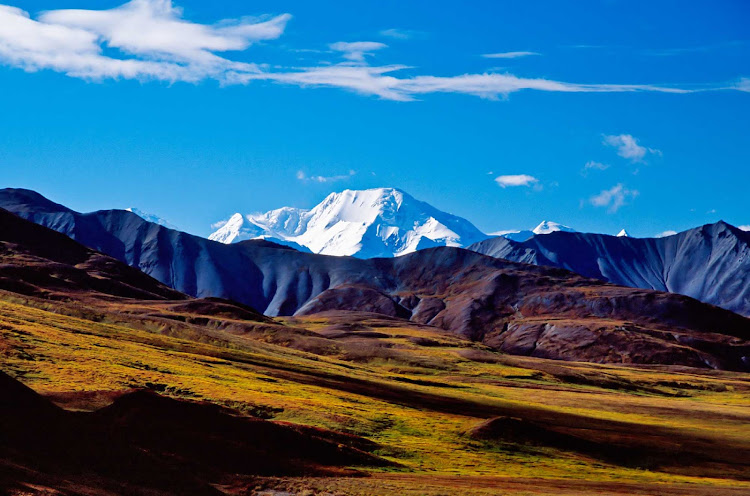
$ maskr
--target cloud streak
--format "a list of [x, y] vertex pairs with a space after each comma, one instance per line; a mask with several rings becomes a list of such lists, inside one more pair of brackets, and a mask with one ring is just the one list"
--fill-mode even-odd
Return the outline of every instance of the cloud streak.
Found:
[[356, 174], [356, 171], [350, 170], [348, 174], [344, 175], [330, 176], [320, 176], [322, 175], [307, 176], [305, 172], [301, 170], [299, 170], [296, 175], [296, 178], [301, 181], [306, 182], [328, 183], [341, 181], [349, 179]]
[[[372, 66], [367, 61], [368, 57], [388, 46], [374, 41], [335, 42], [328, 47], [345, 61], [323, 61], [311, 67], [287, 67], [269, 62], [262, 63], [234, 60], [225, 53], [247, 51], [253, 44], [277, 39], [284, 33], [292, 15], [286, 14], [225, 20], [212, 24], [201, 24], [184, 19], [183, 12], [169, 0], [133, 0], [118, 7], [104, 10], [51, 10], [32, 18], [29, 13], [12, 6], [0, 5], [0, 63], [30, 71], [51, 70], [86, 80], [129, 79], [195, 83], [212, 79], [223, 85], [252, 83], [266, 81], [302, 87], [330, 87], [395, 101], [413, 101], [424, 95], [440, 93], [461, 94], [496, 100], [523, 90], [571, 93], [655, 92], [681, 94], [711, 90], [750, 91], [750, 80], [743, 78], [731, 83], [688, 88], [668, 85], [588, 83], [574, 83], [542, 78], [527, 78], [508, 73], [491, 72], [440, 76], [430, 75], [404, 75], [411, 67], [401, 64]], [[513, 58], [532, 55], [536, 52], [504, 52], [486, 55], [492, 58]], [[380, 35], [403, 39], [405, 31], [385, 30]]]
[[512, 59], [525, 57], [530, 56], [537, 56], [542, 55], [538, 52], [524, 51], [513, 51], [511, 52], [489, 53], [481, 55], [483, 58], [496, 59]]

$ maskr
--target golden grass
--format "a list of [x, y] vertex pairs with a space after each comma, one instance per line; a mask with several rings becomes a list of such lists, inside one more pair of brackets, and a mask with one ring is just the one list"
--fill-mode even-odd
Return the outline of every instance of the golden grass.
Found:
[[[487, 353], [482, 347], [424, 327], [410, 326], [373, 329], [391, 336], [376, 341], [398, 355], [354, 362], [310, 354], [240, 336], [226, 336], [213, 332], [198, 340], [160, 334], [164, 329], [126, 319], [115, 324], [57, 313], [8, 300], [0, 300], [0, 367], [37, 391], [55, 398], [75, 392], [120, 391], [138, 387], [151, 387], [169, 395], [207, 400], [245, 411], [276, 411], [275, 419], [308, 424], [366, 436], [384, 446], [380, 454], [404, 466], [397, 471], [415, 476], [532, 478], [658, 484], [701, 484], [750, 490], [750, 484], [727, 478], [707, 478], [635, 469], [610, 464], [578, 454], [547, 448], [493, 447], [466, 437], [463, 433], [482, 420], [476, 416], [416, 406], [409, 397], [420, 394], [483, 405], [534, 407], [554, 412], [568, 412], [595, 418], [628, 421], [643, 427], [663, 425], [711, 437], [719, 444], [745, 444], [750, 437], [750, 375], [735, 373], [674, 372], [662, 369], [635, 368], [497, 356], [494, 362], [479, 362], [462, 357], [460, 351], [473, 349]], [[402, 394], [403, 400], [358, 392], [340, 385], [356, 381]], [[605, 378], [624, 387], [573, 384], [560, 378], [573, 373], [595, 380]], [[293, 319], [295, 326], [318, 331], [329, 323], [322, 317]], [[419, 346], [410, 339], [417, 337], [436, 339], [438, 346]], [[367, 482], [350, 481], [336, 484], [360, 489], [367, 495]], [[406, 488], [414, 480], [395, 476], [387, 483]], [[375, 474], [395, 469], [378, 469]], [[85, 408], [85, 402], [73, 406]]]

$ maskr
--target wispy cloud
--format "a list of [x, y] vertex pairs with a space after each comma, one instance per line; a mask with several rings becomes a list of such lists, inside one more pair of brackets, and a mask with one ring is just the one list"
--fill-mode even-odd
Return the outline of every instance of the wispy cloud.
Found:
[[738, 228], [743, 231], [750, 231], [750, 225], [742, 225], [738, 226]]
[[615, 147], [619, 156], [627, 159], [634, 163], [639, 162], [643, 162], [646, 155], [651, 154], [661, 156], [662, 152], [657, 149], [649, 148], [639, 145], [638, 140], [629, 134], [623, 134], [619, 135], [603, 135], [603, 144], [607, 146]]
[[318, 175], [308, 176], [303, 170], [299, 170], [296, 175], [297, 179], [304, 182], [308, 182], [327, 183], [340, 181], [349, 179], [356, 174], [356, 171], [350, 170], [347, 175], [325, 176]]
[[540, 181], [538, 179], [530, 175], [524, 174], [517, 175], [502, 175], [495, 178], [495, 182], [502, 188], [510, 187], [531, 186], [538, 183]]
[[407, 29], [392, 28], [388, 29], [380, 30], [379, 35], [398, 40], [406, 40], [416, 38], [421, 38], [426, 35], [421, 31], [411, 30]]
[[512, 59], [530, 56], [537, 56], [542, 55], [538, 52], [524, 51], [511, 51], [513, 52], [508, 52], [490, 53], [482, 54], [482, 57], [486, 58], [495, 59]]
[[366, 55], [371, 55], [376, 51], [387, 47], [387, 45], [379, 42], [365, 41], [359, 41], [357, 42], [337, 42], [330, 45], [329, 46], [332, 50], [343, 53], [343, 57], [349, 60], [357, 62], [363, 62]]
[[593, 206], [605, 208], [611, 213], [615, 213], [630, 200], [638, 196], [639, 191], [627, 189], [624, 185], [620, 183], [609, 189], [601, 191], [600, 193], [591, 197], [589, 201]]
[[[499, 99], [522, 90], [574, 93], [657, 92], [680, 94], [712, 90], [750, 91], [750, 79], [741, 79], [736, 82], [692, 87], [640, 84], [574, 83], [541, 78], [520, 77], [513, 74], [492, 72], [443, 76], [424, 75], [402, 76], [403, 72], [411, 67], [401, 64], [374, 66], [367, 64], [367, 56], [386, 48], [385, 44], [372, 41], [336, 42], [329, 47], [344, 57], [345, 62], [323, 61], [311, 67], [287, 67], [276, 64], [239, 61], [224, 56], [228, 52], [245, 51], [256, 42], [276, 39], [283, 34], [291, 18], [289, 14], [231, 19], [212, 24], [201, 24], [184, 19], [182, 10], [167, 0], [133, 0], [118, 7], [104, 10], [54, 10], [45, 12], [35, 18], [19, 8], [0, 5], [0, 63], [32, 71], [47, 69], [90, 80], [121, 79], [197, 82], [212, 79], [223, 84], [250, 84], [259, 80], [304, 87], [332, 87], [389, 100], [410, 101], [427, 94], [446, 93], [471, 95], [489, 99]], [[525, 52], [507, 52], [499, 55], [508, 58]]]
[[583, 170], [580, 172], [585, 176], [590, 172], [588, 171], [598, 170], [602, 171], [608, 169], [610, 166], [607, 164], [591, 160], [585, 163]]
[[575, 93], [650, 92], [673, 93], [678, 94], [689, 93], [694, 91], [673, 87], [645, 85], [601, 84], [587, 84], [571, 83], [538, 78], [524, 78], [509, 74], [489, 73], [452, 76], [430, 76], [426, 75], [399, 78], [392, 74], [411, 67], [403, 65], [371, 66], [365, 65], [337, 64], [314, 67], [308, 67], [288, 72], [266, 72], [258, 74], [233, 74], [229, 81], [236, 83], [248, 83], [255, 80], [266, 80], [303, 86], [343, 88], [365, 95], [377, 96], [383, 99], [402, 101], [411, 101], [422, 95], [436, 93], [448, 93], [472, 95], [491, 100], [496, 100], [522, 90]]
[[673, 230], [666, 230], [654, 236], [657, 238], [662, 238], [675, 235], [677, 234], [677, 232]]

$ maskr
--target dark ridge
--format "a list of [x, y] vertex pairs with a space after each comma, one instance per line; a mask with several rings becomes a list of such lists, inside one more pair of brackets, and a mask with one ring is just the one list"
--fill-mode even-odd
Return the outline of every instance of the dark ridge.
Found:
[[376, 444], [353, 436], [308, 427], [285, 424], [235, 415], [232, 411], [208, 403], [194, 403], [160, 396], [152, 392], [138, 391], [122, 396], [111, 405], [92, 413], [73, 413], [60, 409], [4, 373], [0, 372], [0, 470], [0, 486], [6, 489], [21, 488], [30, 483], [49, 485], [77, 494], [89, 494], [93, 488], [107, 487], [119, 494], [180, 494], [221, 495], [212, 484], [250, 475], [324, 475], [354, 473], [344, 469], [350, 466], [387, 466], [392, 464], [368, 452], [380, 448]]

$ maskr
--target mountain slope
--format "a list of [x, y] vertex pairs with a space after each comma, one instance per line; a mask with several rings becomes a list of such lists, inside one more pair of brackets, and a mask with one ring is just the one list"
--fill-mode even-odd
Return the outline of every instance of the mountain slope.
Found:
[[507, 352], [548, 358], [585, 360], [598, 362], [671, 363], [714, 368], [746, 368], [750, 320], [682, 296], [613, 286], [561, 270], [524, 265], [488, 257], [467, 250], [445, 247], [419, 251], [402, 257], [364, 260], [302, 253], [263, 241], [248, 241], [226, 245], [151, 224], [130, 213], [117, 210], [78, 214], [25, 190], [1, 190], [0, 204], [50, 227], [58, 228], [82, 243], [110, 254], [179, 290], [195, 296], [217, 296], [248, 304], [268, 315], [303, 315], [334, 310], [367, 311], [436, 326]]
[[0, 288], [28, 295], [56, 298], [68, 298], [72, 295], [82, 296], [113, 297], [166, 300], [184, 300], [187, 296], [164, 285], [140, 271], [112, 258], [85, 247], [62, 234], [30, 222], [0, 208]]
[[236, 213], [208, 238], [225, 244], [251, 239], [262, 238], [296, 247], [302, 247], [314, 253], [341, 256], [355, 256], [363, 258], [397, 256], [412, 252], [421, 248], [439, 246], [466, 246], [487, 237], [465, 219], [440, 211], [426, 203], [417, 200], [401, 190], [390, 188], [380, 188], [360, 191], [346, 190], [340, 193], [332, 193], [322, 202], [310, 210], [286, 207], [261, 214], [243, 215]]
[[750, 315], [750, 234], [723, 222], [718, 222], [662, 238], [638, 238], [592, 234], [559, 232], [544, 236], [536, 236], [522, 243], [498, 237], [472, 245], [469, 249], [488, 255], [509, 260], [568, 269], [583, 275], [626, 286], [659, 290], [682, 294], [746, 315]]

